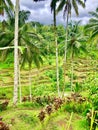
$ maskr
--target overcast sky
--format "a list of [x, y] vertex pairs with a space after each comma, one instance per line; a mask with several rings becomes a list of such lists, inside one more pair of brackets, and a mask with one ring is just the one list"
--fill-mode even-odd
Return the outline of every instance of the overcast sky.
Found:
[[[33, 2], [33, 0], [20, 0], [20, 6], [21, 10], [28, 10], [32, 13], [31, 14], [29, 18], [30, 21], [36, 21], [40, 22], [44, 24], [52, 24], [53, 20], [53, 17], [51, 13], [50, 4], [51, 0], [47, 0], [42, 2], [43, 1], [39, 2], [36, 2], [38, 3]], [[91, 16], [87, 13], [90, 11], [94, 11], [96, 8], [97, 6], [98, 8], [98, 0], [87, 0], [86, 4], [86, 8], [84, 10], [83, 8], [79, 6], [79, 16], [77, 17], [72, 9], [72, 15], [71, 19], [74, 20], [82, 20], [82, 24], [86, 24], [88, 21], [90, 17]], [[63, 14], [61, 11], [57, 16], [57, 23], [60, 24], [65, 24], [65, 21], [63, 19]], [[11, 0], [14, 2], [15, 4], [15, 0]]]

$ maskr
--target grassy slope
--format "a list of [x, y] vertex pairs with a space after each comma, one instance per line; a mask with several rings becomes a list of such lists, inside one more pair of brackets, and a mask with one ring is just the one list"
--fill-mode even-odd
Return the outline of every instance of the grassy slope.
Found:
[[[60, 110], [51, 114], [51, 115], [46, 117], [44, 122], [41, 123], [38, 118], [38, 116], [37, 118], [39, 111], [43, 108], [39, 108], [29, 107], [30, 105], [27, 107], [23, 107], [22, 105], [17, 108], [9, 108], [5, 111], [3, 111], [0, 115], [3, 116], [3, 121], [4, 121], [8, 124], [9, 124], [11, 130], [67, 130], [67, 129], [69, 125], [69, 130], [89, 130], [86, 127], [86, 122], [85, 118], [80, 116], [81, 115], [73, 114], [71, 122], [69, 124], [70, 116], [72, 115], [67, 112], [63, 112]], [[12, 124], [11, 125], [11, 120], [14, 119], [14, 123]]]
[[[7, 110], [0, 112], [0, 116], [3, 116], [3, 119], [6, 123], [11, 124], [11, 119], [15, 118], [15, 123], [12, 125], [10, 125], [10, 129], [13, 130], [66, 130], [66, 129], [68, 126], [68, 122], [70, 118], [70, 114], [66, 112], [59, 111], [54, 113], [49, 117], [47, 116], [44, 123], [40, 123], [40, 122], [37, 116], [39, 112], [42, 108], [38, 106], [30, 104], [31, 103], [25, 103], [20, 105], [19, 104], [18, 108], [12, 108], [12, 105], [9, 105], [9, 107]], [[36, 73], [39, 72], [34, 68], [32, 71], [32, 75], [34, 84], [32, 85], [32, 89], [33, 91], [37, 96], [43, 94], [41, 93], [46, 94], [46, 92], [51, 93], [52, 93], [53, 89], [51, 89], [51, 80], [47, 77], [46, 77], [45, 73], [51, 69], [54, 69], [54, 65], [46, 65], [40, 69], [40, 73]], [[2, 94], [6, 94], [8, 98], [12, 98], [13, 87], [12, 83], [10, 86], [11, 81], [13, 84], [13, 68], [9, 66], [9, 67], [6, 65], [3, 66], [1, 63], [1, 69], [0, 74], [1, 72], [0, 78], [3, 82], [3, 86], [1, 83], [0, 92], [0, 96], [1, 98]], [[92, 62], [90, 61], [81, 60], [80, 62], [78, 61], [75, 65], [75, 69], [74, 71], [76, 75], [77, 73], [77, 77], [79, 80], [83, 79], [83, 75], [81, 79], [82, 72], [83, 73], [92, 73], [93, 71], [94, 64], [90, 63]], [[88, 130], [87, 127], [86, 120], [83, 116], [75, 114], [74, 113], [72, 119], [71, 124], [69, 130]], [[23, 85], [26, 84], [22, 82], [22, 89], [23, 95], [27, 95], [29, 94], [28, 85], [29, 84]], [[27, 69], [22, 71], [21, 72], [22, 80], [25, 80], [27, 83], [28, 81], [28, 73]], [[88, 68], [89, 65], [91, 65], [91, 68]], [[69, 64], [68, 66], [69, 70], [70, 70]], [[8, 85], [6, 85], [4, 87], [4, 83]], [[48, 84], [48, 87], [44, 87], [47, 86]], [[84, 78], [85, 80], [85, 75]], [[24, 77], [26, 78], [23, 78]]]

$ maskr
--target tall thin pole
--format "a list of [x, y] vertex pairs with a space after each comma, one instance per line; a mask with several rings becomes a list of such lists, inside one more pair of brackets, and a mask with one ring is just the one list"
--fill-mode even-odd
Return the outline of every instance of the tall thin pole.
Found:
[[56, 6], [55, 4], [54, 10], [53, 14], [54, 12], [53, 18], [54, 16], [53, 20], [54, 18], [54, 36], [55, 40], [56, 54], [56, 74], [57, 86], [58, 96], [60, 96], [60, 92], [59, 83], [59, 71], [58, 58], [58, 45], [57, 38], [57, 34], [56, 21], [56, 8], [55, 10]]
[[65, 45], [64, 50], [65, 48], [64, 59], [64, 82], [63, 91], [63, 95], [61, 96], [64, 96], [64, 92], [66, 83], [66, 66], [67, 52], [67, 47], [68, 33], [68, 22], [69, 18], [68, 9], [68, 5], [67, 8], [67, 12], [66, 25], [66, 36]]
[[19, 13], [19, 0], [16, 0], [15, 11], [15, 31], [14, 36], [15, 34], [14, 39], [14, 48], [15, 46], [14, 51], [14, 93], [13, 102], [15, 106], [16, 106], [18, 99], [18, 79], [19, 81], [18, 74], [18, 27]]

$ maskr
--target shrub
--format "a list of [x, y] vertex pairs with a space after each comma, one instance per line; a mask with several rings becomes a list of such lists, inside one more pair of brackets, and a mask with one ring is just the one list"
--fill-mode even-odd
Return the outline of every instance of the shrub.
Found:
[[38, 116], [41, 122], [42, 121], [43, 121], [45, 117], [45, 113], [46, 114], [44, 110], [41, 110], [41, 111]]
[[5, 100], [7, 101], [5, 101], [1, 103], [0, 104], [0, 109], [1, 111], [6, 109], [8, 105], [9, 101]]
[[0, 130], [9, 130], [9, 129], [8, 125], [1, 121], [0, 122]]
[[77, 93], [72, 93], [70, 97], [67, 97], [66, 102], [63, 106], [63, 109], [69, 112], [82, 113], [84, 113], [86, 111], [88, 111], [86, 110], [90, 108], [90, 103], [87, 101], [88, 100]]
[[52, 105], [50, 105], [46, 106], [46, 109], [45, 109], [48, 115], [50, 115], [52, 112]]

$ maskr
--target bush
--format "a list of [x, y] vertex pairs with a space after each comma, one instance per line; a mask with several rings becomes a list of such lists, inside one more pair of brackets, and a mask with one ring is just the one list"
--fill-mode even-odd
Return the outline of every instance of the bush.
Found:
[[6, 109], [8, 105], [9, 101], [5, 100], [7, 101], [5, 101], [1, 103], [0, 104], [0, 109], [1, 111], [6, 110]]
[[94, 74], [96, 75], [89, 75], [87, 80], [86, 80], [84, 84], [84, 88], [88, 90], [88, 97], [89, 101], [92, 105], [94, 108], [95, 109], [97, 109], [98, 111], [98, 74]]
[[86, 112], [89, 108], [90, 110], [90, 104], [84, 96], [83, 98], [80, 94], [76, 93], [72, 93], [70, 97], [67, 97], [66, 102], [63, 106], [63, 109], [69, 112], [81, 113], [85, 113], [85, 110]]
[[90, 104], [89, 104], [86, 102], [82, 103], [70, 102], [71, 103], [67, 103], [63, 105], [63, 109], [71, 113], [71, 112], [78, 113], [85, 113], [85, 111], [86, 111], [90, 108]]

